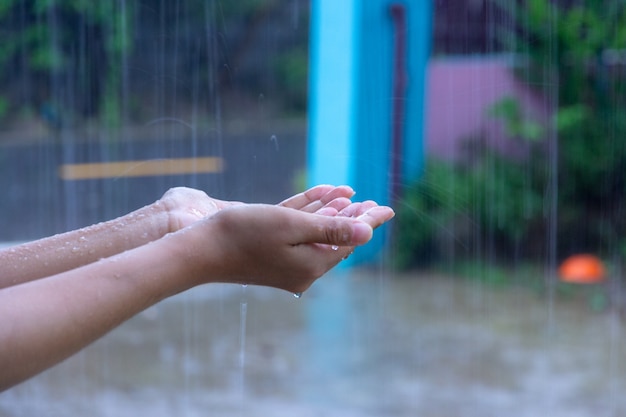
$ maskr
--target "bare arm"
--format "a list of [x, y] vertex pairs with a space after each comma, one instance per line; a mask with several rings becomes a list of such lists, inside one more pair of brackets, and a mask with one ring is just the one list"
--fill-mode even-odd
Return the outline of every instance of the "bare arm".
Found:
[[155, 203], [124, 216], [116, 219], [84, 228], [53, 236], [0, 251], [0, 263], [2, 270], [0, 277], [0, 288], [3, 288], [57, 274], [139, 246], [162, 237], [168, 232], [168, 215], [159, 204]]
[[[270, 286], [293, 292], [303, 292], [320, 276], [335, 265], [357, 245], [364, 244], [371, 238], [372, 229], [393, 217], [391, 209], [370, 203], [355, 203], [338, 210], [340, 216], [332, 217], [281, 207], [262, 205], [243, 205], [230, 207], [163, 238], [117, 255], [43, 279], [33, 281], [0, 290], [0, 316], [4, 320], [0, 330], [0, 390], [6, 389], [44, 370], [76, 352], [144, 309], [168, 297], [198, 285], [213, 282], [247, 283]], [[327, 245], [340, 245], [339, 251], [331, 250]]]
[[[201, 191], [179, 187], [170, 190], [158, 201], [119, 218], [84, 228], [53, 236], [0, 251], [0, 289], [64, 272], [137, 247], [160, 238], [166, 234], [183, 228], [226, 207], [239, 204], [211, 198]], [[349, 187], [339, 186], [321, 185], [294, 196], [279, 204], [286, 207], [311, 212], [316, 211], [328, 205], [341, 209], [353, 192]]]

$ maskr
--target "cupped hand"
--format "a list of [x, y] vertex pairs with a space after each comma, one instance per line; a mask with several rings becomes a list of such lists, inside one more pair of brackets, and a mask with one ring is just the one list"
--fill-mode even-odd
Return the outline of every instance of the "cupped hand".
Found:
[[[186, 227], [197, 221], [210, 216], [225, 208], [243, 204], [237, 201], [226, 201], [210, 197], [204, 192], [196, 189], [184, 187], [176, 187], [167, 191], [156, 204], [164, 207], [168, 215], [168, 232], [174, 232]], [[335, 215], [350, 205], [350, 198], [354, 195], [354, 191], [348, 186], [318, 185], [291, 197], [278, 204], [280, 206], [310, 213], [319, 212], [326, 215]]]
[[[188, 228], [184, 233], [192, 232], [196, 239], [205, 239], [206, 245], [199, 242], [193, 244], [195, 262], [204, 257], [210, 261], [196, 271], [204, 277], [203, 282], [217, 281], [270, 286], [296, 293], [305, 291], [314, 281], [340, 262], [354, 246], [363, 245], [370, 240], [374, 229], [393, 217], [394, 213], [389, 207], [379, 206], [372, 202], [348, 204], [335, 216], [317, 214], [282, 206], [260, 205], [246, 205], [232, 206]], [[339, 250], [333, 250], [332, 246], [339, 246]]]
[[327, 206], [337, 201], [345, 202], [354, 196], [355, 192], [351, 187], [344, 185], [337, 186], [329, 185], [318, 185], [303, 192], [295, 195], [285, 200], [278, 204], [280, 206], [291, 208], [311, 213], [314, 213]]

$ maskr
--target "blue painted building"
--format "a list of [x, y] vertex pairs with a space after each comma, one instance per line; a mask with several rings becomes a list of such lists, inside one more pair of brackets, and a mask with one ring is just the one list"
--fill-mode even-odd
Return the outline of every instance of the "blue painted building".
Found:
[[[423, 164], [424, 105], [426, 65], [430, 48], [432, 17], [432, 0], [312, 0], [308, 167], [308, 181], [311, 185], [321, 183], [348, 184], [355, 188], [358, 200], [372, 199], [384, 204], [393, 204], [404, 184], [418, 178]], [[351, 263], [369, 263], [378, 260], [383, 251], [388, 233], [375, 233], [374, 240], [366, 246], [357, 250], [351, 259]]]

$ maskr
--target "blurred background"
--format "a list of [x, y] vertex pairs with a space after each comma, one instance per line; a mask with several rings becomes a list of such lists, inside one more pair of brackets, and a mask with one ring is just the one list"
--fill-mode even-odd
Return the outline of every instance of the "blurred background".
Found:
[[104, 2], [77, 0], [3, 0], [0, 8], [0, 242], [7, 246], [113, 218], [154, 201], [172, 186], [192, 186], [222, 199], [275, 203], [317, 181], [320, 171], [345, 172], [359, 199], [374, 198], [395, 208], [397, 217], [359, 258], [317, 282], [303, 297], [261, 288], [218, 285], [193, 290], [153, 307], [58, 367], [0, 395], [0, 416], [238, 415], [259, 416], [537, 416], [617, 416], [626, 413], [626, 399], [623, 264], [626, 253], [626, 2], [581, 0], [379, 0], [367, 2], [312, 0], [119, 0]]

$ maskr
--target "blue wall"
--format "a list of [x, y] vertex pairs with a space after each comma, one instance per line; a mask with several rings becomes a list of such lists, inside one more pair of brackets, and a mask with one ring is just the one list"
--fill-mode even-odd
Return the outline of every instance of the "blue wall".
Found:
[[[405, 141], [402, 156], [402, 182], [410, 182], [419, 176], [423, 162], [423, 140], [425, 75], [431, 37], [432, 4], [430, 0], [406, 0], [402, 2], [387, 0], [312, 0], [308, 160], [308, 182], [312, 185], [321, 183], [348, 184], [355, 188], [358, 200], [372, 199], [384, 204], [392, 204], [391, 164], [394, 62], [394, 26], [390, 10], [391, 4], [403, 4], [407, 11], [407, 53], [408, 87], [403, 130]], [[376, 233], [373, 242], [357, 250], [351, 259], [352, 263], [367, 263], [377, 261], [383, 252], [388, 233]]]

